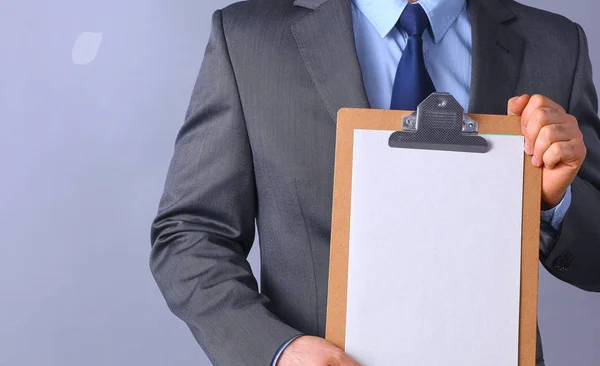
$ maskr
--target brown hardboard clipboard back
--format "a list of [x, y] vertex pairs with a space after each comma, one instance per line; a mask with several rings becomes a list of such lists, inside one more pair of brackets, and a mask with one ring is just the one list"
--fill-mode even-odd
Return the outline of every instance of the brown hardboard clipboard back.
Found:
[[[355, 129], [402, 131], [402, 119], [412, 112], [368, 109], [354, 109], [344, 108], [339, 111], [338, 116], [336, 148], [330, 265], [326, 334], [326, 338], [343, 350], [345, 346], [347, 286], [350, 222], [353, 141]], [[522, 244], [521, 288], [519, 343], [519, 366], [535, 365], [536, 347], [537, 307], [541, 185], [541, 169], [533, 166], [530, 157], [526, 156], [524, 166], [524, 180]], [[468, 116], [479, 122], [479, 134], [496, 134], [521, 135], [520, 117], [495, 115], [482, 115], [472, 114]]]

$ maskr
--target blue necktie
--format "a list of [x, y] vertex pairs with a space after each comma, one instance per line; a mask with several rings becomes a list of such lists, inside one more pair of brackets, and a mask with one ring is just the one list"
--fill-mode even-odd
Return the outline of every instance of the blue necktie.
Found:
[[415, 110], [420, 103], [432, 93], [435, 92], [435, 88], [425, 66], [423, 51], [423, 42], [422, 35], [429, 25], [429, 18], [419, 3], [408, 4], [402, 14], [396, 26], [400, 30], [404, 30], [409, 36], [406, 47], [401, 58], [396, 74], [392, 93], [391, 110]]

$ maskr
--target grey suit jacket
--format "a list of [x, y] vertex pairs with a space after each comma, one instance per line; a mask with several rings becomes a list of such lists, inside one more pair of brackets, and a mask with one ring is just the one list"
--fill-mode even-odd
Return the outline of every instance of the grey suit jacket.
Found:
[[[179, 134], [159, 210], [152, 227], [151, 270], [171, 310], [186, 323], [201, 346], [215, 365], [269, 365], [280, 344], [300, 333], [324, 336], [327, 294], [336, 115], [340, 107], [369, 107], [355, 50], [349, 0], [252, 0], [227, 7], [214, 13], [211, 36], [185, 122]], [[539, 93], [548, 96], [578, 118], [589, 154], [572, 187], [573, 199], [559, 239], [553, 251], [541, 259], [545, 267], [558, 278], [588, 291], [600, 291], [600, 122], [597, 115], [597, 99], [585, 35], [579, 26], [560, 16], [528, 7], [509, 0], [472, 0], [468, 2], [473, 30], [473, 66], [470, 113], [506, 114], [508, 99], [514, 95]], [[262, 277], [261, 294], [246, 258], [255, 237], [255, 221], [259, 230]]]

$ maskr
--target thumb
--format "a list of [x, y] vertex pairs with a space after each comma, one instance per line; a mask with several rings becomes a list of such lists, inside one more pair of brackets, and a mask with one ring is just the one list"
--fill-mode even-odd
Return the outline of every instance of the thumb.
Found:
[[508, 115], [515, 116], [520, 116], [523, 112], [527, 105], [531, 97], [529, 95], [525, 94], [524, 95], [516, 97], [511, 98], [508, 102]]
[[362, 366], [348, 355], [344, 354], [345, 357], [343, 359], [341, 363], [342, 366]]

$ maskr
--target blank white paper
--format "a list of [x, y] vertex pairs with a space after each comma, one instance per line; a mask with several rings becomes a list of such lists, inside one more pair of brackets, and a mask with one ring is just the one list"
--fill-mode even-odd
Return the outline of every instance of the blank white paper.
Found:
[[346, 342], [346, 351], [364, 366], [471, 366], [490, 365], [517, 366], [519, 321], [524, 140], [522, 136], [484, 135], [492, 149], [484, 154], [390, 148], [387, 141], [392, 131], [355, 130], [354, 139], [353, 173], [351, 205]]

